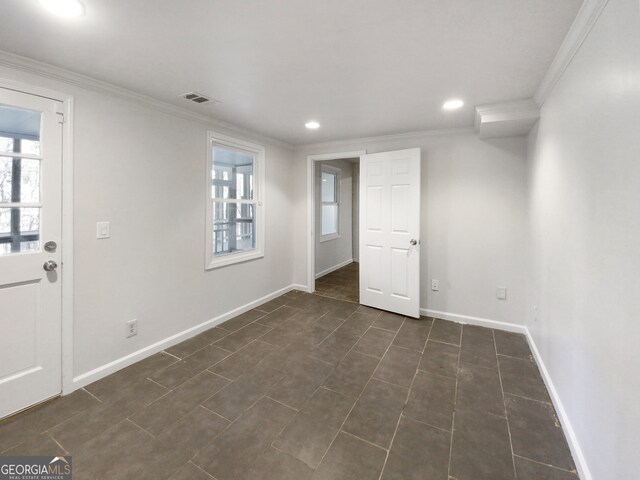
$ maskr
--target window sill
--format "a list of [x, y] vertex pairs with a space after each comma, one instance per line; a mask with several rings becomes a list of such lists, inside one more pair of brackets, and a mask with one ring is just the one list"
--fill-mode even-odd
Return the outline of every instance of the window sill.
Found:
[[322, 243], [340, 238], [341, 238], [341, 235], [339, 234], [333, 234], [329, 235], [321, 236], [319, 242]]
[[235, 264], [262, 258], [264, 257], [264, 253], [261, 251], [251, 251], [251, 252], [231, 254], [226, 255], [218, 257], [213, 257], [213, 259], [208, 259], [208, 263], [205, 267], [205, 270], [210, 270]]

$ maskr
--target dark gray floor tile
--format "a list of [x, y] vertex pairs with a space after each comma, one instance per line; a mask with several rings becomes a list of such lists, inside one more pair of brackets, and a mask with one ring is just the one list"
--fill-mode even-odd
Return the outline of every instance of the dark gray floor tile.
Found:
[[521, 358], [531, 358], [531, 352], [525, 335], [498, 330], [494, 330], [497, 353], [501, 355], [506, 355]]
[[547, 402], [551, 401], [542, 378], [536, 364], [530, 359], [524, 359], [505, 356], [498, 356], [503, 388], [505, 393], [509, 393], [537, 400]]
[[296, 300], [285, 296], [280, 296], [265, 303], [255, 308], [258, 310], [269, 313], [284, 305], [293, 303]]
[[296, 412], [289, 408], [273, 400], [263, 397], [224, 432], [219, 436], [208, 446], [202, 449], [191, 461], [219, 480], [232, 480], [245, 478], [260, 455], [269, 448], [272, 441], [292, 419]]
[[400, 329], [405, 318], [404, 316], [389, 312], [383, 311], [376, 319], [373, 324], [374, 327], [380, 328], [391, 331], [396, 332]]
[[327, 315], [335, 317], [344, 320], [354, 313], [360, 306], [356, 303], [341, 301], [330, 307]]
[[429, 333], [432, 327], [432, 321], [424, 317], [418, 320], [406, 318], [393, 342], [394, 345], [422, 352], [429, 336]]
[[402, 416], [389, 454], [381, 480], [447, 480], [451, 439], [451, 434]]
[[223, 338], [214, 344], [215, 345], [231, 352], [234, 352], [245, 346], [254, 340], [264, 335], [269, 332], [271, 328], [256, 323], [252, 323]]
[[67, 396], [60, 397], [34, 407], [26, 411], [0, 421], [0, 453], [29, 440], [39, 434], [100, 403], [98, 400], [82, 389], [80, 389]]
[[356, 344], [353, 350], [360, 353], [367, 354], [379, 358], [383, 357], [387, 349], [393, 340], [396, 333], [387, 330], [371, 327], [364, 334]]
[[238, 417], [249, 408], [265, 394], [272, 386], [285, 375], [281, 371], [264, 368], [257, 368], [253, 371], [249, 372], [238, 379], [229, 384], [203, 403], [205, 407], [232, 421]]
[[435, 319], [430, 334], [430, 339], [433, 340], [456, 345], [460, 345], [462, 329], [462, 324], [457, 323], [450, 321]]
[[179, 470], [170, 477], [170, 480], [215, 480], [214, 478], [191, 462], [187, 462], [186, 464], [182, 466]]
[[422, 371], [418, 371], [412, 386], [408, 401], [404, 411], [405, 415], [414, 419], [445, 430], [451, 430], [452, 425], [455, 397], [456, 380], [454, 378], [442, 376]]
[[[209, 444], [229, 425], [228, 421], [200, 406], [188, 413], [172, 426], [153, 439], [132, 447], [137, 453], [135, 461], [127, 462], [116, 462], [103, 476], [112, 480], [127, 480], [135, 478], [137, 480], [160, 480], [167, 479], [182, 466], [202, 448]], [[152, 463], [148, 459], [153, 459]]]
[[230, 332], [234, 332], [254, 322], [262, 317], [266, 315], [266, 313], [258, 310], [253, 309], [241, 314], [226, 321], [220, 324], [219, 327], [220, 328]]
[[139, 412], [131, 417], [132, 421], [153, 435], [157, 435], [175, 423], [187, 413], [213, 395], [227, 384], [228, 380], [210, 372], [205, 371], [149, 405]]
[[385, 450], [365, 442], [346, 433], [340, 432], [314, 474], [313, 480], [378, 480], [386, 457]]
[[275, 327], [281, 324], [285, 320], [295, 314], [300, 312], [300, 309], [295, 308], [285, 305], [283, 305], [257, 320], [257, 323], [271, 327]]
[[332, 391], [320, 387], [293, 420], [283, 431], [273, 443], [275, 447], [290, 454], [311, 467], [316, 468], [325, 454], [347, 416], [354, 403], [354, 399], [350, 399]]
[[229, 356], [229, 352], [214, 345], [209, 345], [162, 370], [158, 371], [149, 377], [152, 380], [169, 389], [173, 389], [190, 379]]
[[331, 334], [316, 348], [311, 351], [309, 355], [335, 365], [342, 360], [357, 342], [360, 337], [352, 333], [345, 333], [338, 331], [336, 331]]
[[283, 347], [275, 347], [259, 364], [261, 367], [288, 372], [297, 365], [305, 358], [310, 355], [310, 351], [315, 347], [306, 343], [304, 338], [298, 338], [298, 339]]
[[432, 340], [428, 340], [418, 368], [422, 370], [441, 375], [454, 377], [457, 376], [460, 347]]
[[45, 432], [31, 438], [25, 442], [3, 453], [3, 456], [63, 456], [69, 453], [68, 451], [63, 448], [51, 437], [49, 433]]
[[484, 413], [466, 411], [460, 412], [456, 412], [451, 455], [450, 474], [458, 480], [515, 480], [515, 476], [509, 434], [509, 430], [506, 418]]
[[285, 377], [278, 381], [267, 393], [268, 396], [293, 408], [300, 409], [313, 394], [320, 385], [327, 379], [333, 368], [330, 364], [311, 357], [301, 359], [300, 363], [290, 370]]
[[283, 324], [274, 328], [260, 338], [260, 341], [270, 344], [277, 347], [283, 347], [297, 340], [304, 333], [304, 326], [299, 324], [293, 325], [287, 325]]
[[391, 442], [408, 393], [408, 388], [379, 381], [372, 379], [364, 390], [343, 426], [343, 430], [367, 441], [387, 449]]
[[462, 336], [460, 359], [461, 366], [465, 364], [497, 369], [497, 359], [493, 335], [479, 334], [475, 331], [469, 333], [470, 330], [465, 329]]
[[546, 465], [540, 464], [518, 456], [514, 456], [514, 458], [518, 480], [578, 480], [578, 475], [574, 472], [570, 472]]
[[292, 290], [283, 295], [283, 297], [293, 299], [297, 299], [305, 296], [307, 293], [300, 290]]
[[142, 379], [151, 376], [157, 371], [161, 370], [176, 362], [176, 358], [163, 352], [160, 352], [142, 360], [102, 379], [88, 385], [85, 389], [102, 401], [107, 400], [115, 396], [121, 391], [133, 385]]
[[169, 392], [169, 390], [147, 379], [144, 379], [131, 387], [121, 392], [109, 402], [102, 403], [82, 412], [50, 430], [50, 434], [68, 451], [74, 452], [83, 444], [148, 405]]
[[247, 474], [246, 478], [253, 480], [305, 480], [310, 478], [313, 473], [313, 469], [297, 459], [272, 447], [270, 447], [261, 454]]
[[465, 324], [463, 326], [463, 338], [465, 335], [469, 336], [486, 339], [487, 340], [493, 340], [493, 329], [488, 328], [475, 325]]
[[375, 371], [372, 377], [388, 382], [407, 387], [411, 386], [420, 358], [420, 352], [398, 347], [391, 345]]
[[469, 412], [488, 413], [503, 417], [506, 415], [504, 404], [503, 394], [500, 381], [500, 376], [496, 370], [475, 366], [465, 365], [460, 368], [458, 376], [456, 407], [456, 411], [464, 410]]
[[365, 333], [375, 320], [377, 316], [361, 313], [356, 312], [346, 319], [344, 323], [339, 327], [338, 332], [343, 333], [349, 333], [361, 336]]
[[356, 313], [361, 314], [372, 316], [377, 318], [382, 312], [382, 310], [381, 310], [363, 305], [361, 305], [357, 308]]
[[128, 464], [141, 461], [138, 455], [138, 447], [153, 440], [153, 436], [146, 432], [127, 420], [124, 420], [86, 443], [77, 452], [71, 452], [73, 456], [73, 478], [77, 480], [103, 478], [104, 473], [118, 463]]
[[239, 377], [244, 373], [256, 365], [270, 353], [275, 350], [275, 346], [259, 341], [261, 340], [255, 340], [239, 350], [209, 368], [210, 371], [229, 379], [235, 379]]
[[363, 390], [378, 364], [379, 360], [375, 358], [357, 353], [352, 351], [341, 361], [324, 383], [325, 387], [349, 397], [357, 398]]
[[506, 408], [510, 428], [514, 454], [542, 463], [567, 470], [574, 470], [575, 466], [561, 427], [551, 404], [536, 401], [506, 394], [505, 399]]
[[230, 333], [227, 331], [216, 327], [205, 331], [172, 347], [165, 350], [166, 352], [179, 358], [183, 358], [215, 342]]

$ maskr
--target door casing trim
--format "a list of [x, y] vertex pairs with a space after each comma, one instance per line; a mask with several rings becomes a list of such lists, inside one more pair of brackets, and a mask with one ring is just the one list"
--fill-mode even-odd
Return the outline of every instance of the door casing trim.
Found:
[[61, 256], [62, 260], [61, 273], [61, 301], [62, 306], [61, 319], [61, 369], [62, 373], [61, 384], [61, 395], [65, 395], [74, 391], [73, 378], [73, 253], [73, 216], [74, 212], [73, 197], [73, 98], [71, 94], [57, 91], [20, 81], [16, 81], [0, 77], [0, 88], [8, 89], [27, 94], [50, 99], [62, 103], [64, 116], [62, 147], [62, 237]]

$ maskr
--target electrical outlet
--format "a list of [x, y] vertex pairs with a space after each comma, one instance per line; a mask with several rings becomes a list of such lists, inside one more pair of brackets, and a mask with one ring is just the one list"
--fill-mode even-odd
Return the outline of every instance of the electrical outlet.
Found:
[[137, 335], [137, 319], [133, 319], [131, 320], [126, 322], [126, 338], [128, 338]]
[[497, 299], [502, 300], [506, 300], [507, 298], [507, 288], [505, 287], [497, 287], [497, 294], [496, 292]]
[[437, 279], [432, 279], [431, 282], [431, 290], [434, 291], [439, 291], [439, 280]]

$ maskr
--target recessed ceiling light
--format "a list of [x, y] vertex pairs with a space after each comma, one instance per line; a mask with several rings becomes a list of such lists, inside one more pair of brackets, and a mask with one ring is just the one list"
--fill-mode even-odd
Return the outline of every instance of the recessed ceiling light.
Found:
[[450, 111], [451, 110], [455, 110], [460, 108], [464, 105], [464, 101], [459, 99], [450, 99], [443, 104], [442, 109]]
[[39, 0], [41, 5], [52, 13], [59, 16], [67, 18], [72, 18], [80, 16], [84, 14], [84, 5], [77, 0]]
[[320, 125], [317, 121], [310, 121], [304, 124], [307, 129], [317, 129], [321, 126]]

